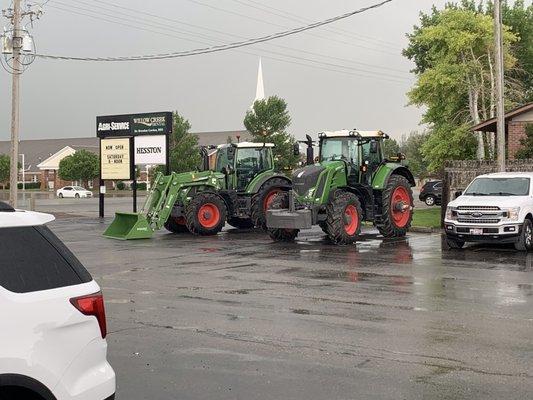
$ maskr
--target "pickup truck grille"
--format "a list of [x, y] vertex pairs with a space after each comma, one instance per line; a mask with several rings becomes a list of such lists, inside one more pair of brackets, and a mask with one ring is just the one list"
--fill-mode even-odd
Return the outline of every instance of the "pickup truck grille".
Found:
[[463, 211], [479, 212], [488, 211], [499, 211], [500, 209], [499, 207], [495, 206], [458, 206], [457, 209]]
[[500, 220], [499, 219], [477, 218], [462, 218], [460, 217], [456, 220], [460, 223], [479, 224], [496, 224], [500, 222]]

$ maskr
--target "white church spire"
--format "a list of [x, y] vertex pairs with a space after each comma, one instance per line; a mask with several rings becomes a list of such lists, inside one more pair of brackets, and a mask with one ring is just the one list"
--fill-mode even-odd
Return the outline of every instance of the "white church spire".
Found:
[[[256, 95], [254, 100], [254, 104], [256, 100], [262, 100], [265, 98], [264, 85], [263, 81], [262, 64], [261, 57], [259, 60], [258, 75], [257, 80]], [[252, 106], [253, 108], [253, 103]]]

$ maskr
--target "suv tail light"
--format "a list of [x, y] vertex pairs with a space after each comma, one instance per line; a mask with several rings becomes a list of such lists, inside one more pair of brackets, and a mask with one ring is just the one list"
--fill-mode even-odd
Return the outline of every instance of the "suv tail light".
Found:
[[106, 322], [105, 310], [103, 296], [101, 292], [93, 294], [70, 299], [71, 304], [81, 312], [82, 314], [90, 316], [95, 316], [98, 322], [100, 329], [102, 338], [105, 338], [107, 333]]

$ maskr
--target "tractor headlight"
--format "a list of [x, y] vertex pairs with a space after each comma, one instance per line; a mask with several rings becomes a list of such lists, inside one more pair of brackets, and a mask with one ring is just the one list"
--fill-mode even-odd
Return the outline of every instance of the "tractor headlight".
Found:
[[506, 220], [513, 221], [518, 221], [519, 217], [520, 209], [520, 207], [511, 207], [513, 208], [508, 208], [504, 210], [504, 217]]
[[447, 206], [446, 211], [445, 219], [452, 220], [456, 220], [457, 218], [457, 209], [454, 207]]

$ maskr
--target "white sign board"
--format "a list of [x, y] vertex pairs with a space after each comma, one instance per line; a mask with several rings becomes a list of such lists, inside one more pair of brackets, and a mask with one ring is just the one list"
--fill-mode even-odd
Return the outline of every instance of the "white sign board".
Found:
[[135, 165], [166, 165], [166, 135], [160, 135], [150, 136], [135, 136], [134, 141], [134, 145]]
[[122, 139], [101, 139], [101, 177], [105, 180], [124, 179], [131, 180], [130, 151], [130, 138], [126, 138]]

